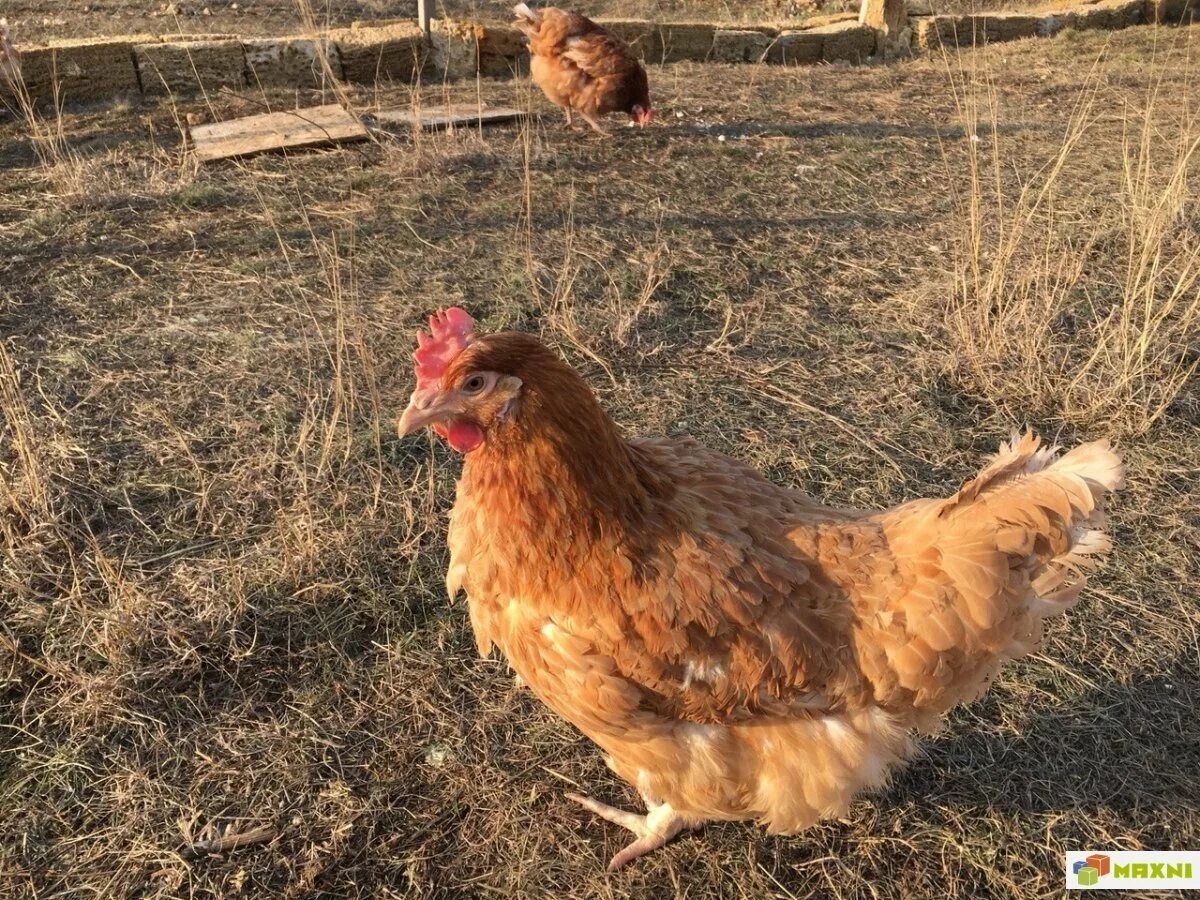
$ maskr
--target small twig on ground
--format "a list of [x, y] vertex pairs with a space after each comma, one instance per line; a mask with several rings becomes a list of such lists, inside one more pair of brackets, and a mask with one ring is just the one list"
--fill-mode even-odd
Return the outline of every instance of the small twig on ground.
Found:
[[228, 831], [224, 834], [214, 838], [191, 842], [185, 849], [190, 854], [198, 856], [221, 853], [269, 841], [275, 838], [279, 831], [273, 826], [262, 826], [243, 832]]

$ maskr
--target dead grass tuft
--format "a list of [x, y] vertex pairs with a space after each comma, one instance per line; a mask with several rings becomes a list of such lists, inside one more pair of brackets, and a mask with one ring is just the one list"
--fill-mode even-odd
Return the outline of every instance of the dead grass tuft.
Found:
[[953, 370], [971, 390], [993, 399], [1010, 414], [1060, 418], [1082, 425], [1110, 427], [1121, 434], [1143, 434], [1167, 411], [1200, 365], [1193, 343], [1200, 325], [1200, 250], [1194, 189], [1200, 166], [1200, 117], [1190, 98], [1163, 91], [1160, 74], [1143, 97], [1123, 104], [1119, 114], [1122, 138], [1116, 155], [1123, 175], [1111, 196], [1101, 197], [1085, 212], [1069, 197], [1079, 186], [1067, 177], [1107, 111], [1100, 90], [1101, 59], [1079, 91], [1062, 143], [1055, 156], [1022, 184], [1014, 201], [1005, 190], [1010, 177], [995, 129], [987, 126], [1001, 119], [989, 72], [959, 70], [953, 81], [960, 116], [968, 135], [968, 178], [958, 201], [965, 232], [958, 243], [957, 280], [944, 317], [953, 344]]

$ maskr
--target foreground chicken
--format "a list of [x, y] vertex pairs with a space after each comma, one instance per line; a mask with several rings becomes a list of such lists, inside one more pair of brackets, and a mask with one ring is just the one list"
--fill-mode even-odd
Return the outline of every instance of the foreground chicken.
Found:
[[513, 8], [518, 20], [513, 24], [529, 38], [532, 79], [553, 103], [564, 108], [568, 127], [572, 124], [572, 112], [577, 111], [598, 133], [605, 133], [598, 120], [601, 116], [614, 112], [626, 112], [639, 126], [649, 123], [654, 117], [645, 70], [622, 40], [584, 16], [551, 7], [535, 11], [523, 2]]
[[798, 832], [824, 817], [843, 815], [856, 792], [879, 785], [912, 752], [911, 731], [932, 729], [946, 710], [982, 694], [1002, 664], [1037, 647], [1044, 618], [1070, 608], [1109, 542], [1100, 529], [1103, 497], [1122, 483], [1123, 464], [1104, 441], [1083, 445], [1059, 457], [1030, 434], [1005, 444], [979, 475], [948, 499], [918, 500], [876, 513], [829, 508], [689, 439], [624, 439], [582, 379], [534, 336], [518, 333], [476, 334], [466, 312], [453, 308], [430, 319], [431, 334], [418, 334], [415, 392], [398, 425], [402, 436], [429, 425], [466, 457], [450, 522], [448, 592], [465, 589], [480, 652], [498, 647], [536, 695], [602, 747], [612, 770], [638, 789], [649, 811], [641, 816], [573, 795], [587, 809], [634, 832], [635, 840], [611, 860], [612, 869], [707, 821], [754, 819], [776, 832]]

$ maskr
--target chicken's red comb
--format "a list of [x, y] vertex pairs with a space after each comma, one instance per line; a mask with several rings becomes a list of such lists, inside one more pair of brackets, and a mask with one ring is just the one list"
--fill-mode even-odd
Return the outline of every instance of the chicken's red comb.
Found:
[[430, 334], [418, 330], [416, 335], [418, 347], [413, 356], [418, 389], [430, 386], [440, 380], [447, 366], [470, 342], [473, 337], [474, 321], [466, 311], [456, 306], [445, 310], [440, 310], [429, 318]]

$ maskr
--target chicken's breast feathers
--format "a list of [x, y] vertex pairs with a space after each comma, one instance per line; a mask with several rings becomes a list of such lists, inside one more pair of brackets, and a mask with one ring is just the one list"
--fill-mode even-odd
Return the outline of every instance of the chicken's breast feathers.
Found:
[[[852, 613], [839, 586], [823, 575], [789, 538], [798, 525], [850, 523], [858, 513], [821, 507], [800, 493], [771, 484], [750, 467], [705, 448], [690, 439], [636, 441], [631, 446], [648, 478], [663, 485], [637, 532], [610, 548], [588, 547], [585, 559], [564, 561], [573, 552], [570, 532], [546, 548], [496, 546], [488, 519], [495, 511], [456, 506], [451, 525], [453, 586], [465, 585], [472, 602], [472, 621], [482, 650], [496, 643], [512, 658], [513, 609], [533, 610], [532, 623], [551, 621], [556, 631], [588, 643], [588, 658], [604, 657], [612, 661], [612, 672], [638, 688], [643, 706], [662, 716], [701, 723], [742, 721], [763, 715], [788, 715], [860, 698], [862, 682], [854, 664], [851, 642]], [[519, 552], [522, 572], [565, 573], [548, 586], [525, 583], [510, 557]], [[478, 549], [484, 544], [494, 547], [500, 563]], [[510, 535], [514, 530], [512, 510], [505, 512]], [[506, 597], [520, 595], [520, 604], [510, 604]]]

